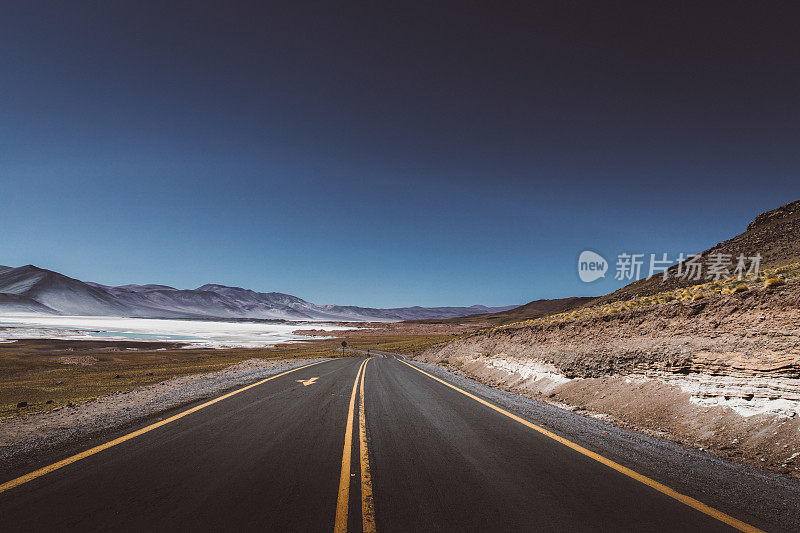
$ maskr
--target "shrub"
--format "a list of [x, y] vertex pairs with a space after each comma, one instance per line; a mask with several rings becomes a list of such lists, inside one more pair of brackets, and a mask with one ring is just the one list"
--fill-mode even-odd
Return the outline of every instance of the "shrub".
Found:
[[764, 283], [764, 288], [767, 288], [771, 287], [784, 285], [786, 283], [783, 279], [779, 278], [772, 277], [767, 279]]

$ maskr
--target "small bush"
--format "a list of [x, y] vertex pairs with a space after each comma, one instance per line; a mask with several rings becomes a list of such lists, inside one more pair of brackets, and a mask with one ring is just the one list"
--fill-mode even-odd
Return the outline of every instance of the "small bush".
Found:
[[776, 278], [772, 277], [774, 278], [768, 278], [764, 283], [764, 288], [768, 288], [771, 287], [785, 285], [786, 281], [780, 278]]

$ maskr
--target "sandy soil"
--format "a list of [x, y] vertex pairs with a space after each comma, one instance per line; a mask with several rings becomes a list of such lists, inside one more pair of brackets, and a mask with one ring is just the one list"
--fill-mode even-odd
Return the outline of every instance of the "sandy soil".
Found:
[[71, 365], [90, 366], [98, 363], [100, 359], [94, 358], [96, 357], [85, 355], [87, 356], [62, 356], [57, 358], [57, 361], [61, 364], [67, 365]]

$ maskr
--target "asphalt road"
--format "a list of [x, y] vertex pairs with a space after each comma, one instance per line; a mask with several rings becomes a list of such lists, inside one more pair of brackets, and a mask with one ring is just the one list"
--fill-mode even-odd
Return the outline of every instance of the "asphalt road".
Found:
[[560, 442], [528, 422], [452, 387], [387, 354], [371, 358], [350, 358], [327, 361], [291, 371], [148, 428], [113, 445], [75, 457], [49, 472], [39, 471], [0, 486], [0, 531], [161, 531], [166, 530], [385, 531], [733, 531], [729, 517], [658, 484], [655, 480], [611, 466], [569, 441]]

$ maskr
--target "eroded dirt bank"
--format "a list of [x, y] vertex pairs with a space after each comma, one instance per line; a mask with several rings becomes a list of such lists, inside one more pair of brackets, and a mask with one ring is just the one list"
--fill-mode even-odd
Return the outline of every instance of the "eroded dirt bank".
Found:
[[711, 297], [696, 301], [672, 302], [599, 316], [551, 323], [525, 324], [487, 330], [426, 351], [417, 359], [439, 363], [487, 383], [603, 418], [625, 426], [635, 427], [723, 456], [800, 477], [800, 285], [793, 283], [779, 287]]

